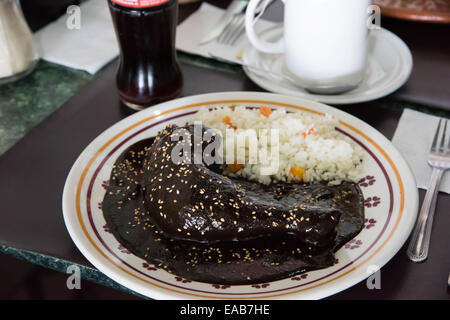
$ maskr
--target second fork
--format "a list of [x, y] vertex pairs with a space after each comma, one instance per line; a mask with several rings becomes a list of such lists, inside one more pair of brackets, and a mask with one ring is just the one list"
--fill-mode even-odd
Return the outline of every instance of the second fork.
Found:
[[[430, 244], [432, 227], [438, 192], [442, 177], [446, 170], [450, 169], [450, 134], [447, 129], [447, 124], [448, 120], [441, 119], [436, 130], [428, 159], [429, 164], [433, 169], [428, 189], [422, 205], [416, 225], [413, 231], [409, 245], [407, 250], [407, 254], [410, 260], [414, 262], [420, 262], [427, 259]], [[444, 125], [441, 131], [442, 123], [444, 121]]]

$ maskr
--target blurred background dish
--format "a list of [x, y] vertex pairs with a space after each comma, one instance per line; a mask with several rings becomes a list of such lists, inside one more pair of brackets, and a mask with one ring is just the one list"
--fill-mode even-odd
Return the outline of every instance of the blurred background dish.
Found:
[[377, 5], [381, 8], [381, 12], [384, 16], [402, 19], [427, 22], [440, 23], [450, 23], [450, 1], [446, 0], [373, 0], [373, 4]]

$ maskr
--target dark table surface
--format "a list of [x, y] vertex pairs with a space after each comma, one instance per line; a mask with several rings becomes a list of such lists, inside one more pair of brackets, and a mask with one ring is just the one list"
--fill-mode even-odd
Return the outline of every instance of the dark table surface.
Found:
[[[0, 245], [21, 249], [84, 265], [91, 266], [74, 245], [66, 230], [62, 216], [61, 203], [63, 186], [67, 175], [74, 161], [88, 143], [108, 127], [132, 113], [120, 103], [116, 93], [115, 78], [117, 63], [113, 63], [100, 73], [68, 102], [33, 130], [0, 158], [0, 213], [2, 220], [0, 224]], [[382, 270], [381, 275], [382, 290], [368, 290], [364, 282], [331, 297], [333, 299], [364, 298], [389, 299], [450, 299], [450, 294], [447, 284], [450, 268], [449, 240], [450, 216], [447, 211], [450, 206], [450, 195], [439, 194], [430, 254], [427, 262], [415, 264], [407, 260], [404, 247]], [[224, 72], [210, 68], [204, 68], [183, 62], [182, 67], [185, 83], [182, 95], [187, 96], [203, 93], [222, 91], [263, 91], [241, 73]], [[405, 103], [385, 99], [372, 102], [348, 106], [340, 108], [362, 119], [391, 139]], [[410, 90], [415, 93], [423, 91], [429, 93], [427, 89], [428, 84], [411, 84], [411, 90], [409, 86], [400, 90], [395, 97], [400, 98]], [[438, 85], [445, 84], [447, 96], [450, 85], [449, 77], [443, 77]], [[196, 6], [190, 6], [181, 14], [185, 16]], [[437, 97], [437, 105], [444, 98]], [[425, 192], [420, 191], [421, 200]]]

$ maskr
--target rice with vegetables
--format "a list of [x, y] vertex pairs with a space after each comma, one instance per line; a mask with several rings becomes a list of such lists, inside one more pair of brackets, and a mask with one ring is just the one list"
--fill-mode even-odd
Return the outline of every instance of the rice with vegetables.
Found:
[[[279, 150], [276, 156], [278, 161], [275, 170], [269, 174], [264, 174], [262, 170], [267, 164], [275, 160], [272, 153], [268, 152], [256, 163], [249, 162], [249, 141], [244, 146], [245, 150], [243, 158], [236, 149], [232, 150], [237, 156], [235, 162], [224, 166], [224, 173], [231, 176], [240, 177], [266, 184], [282, 181], [293, 182], [303, 182], [326, 181], [333, 185], [339, 184], [343, 181], [357, 181], [361, 175], [362, 149], [348, 138], [335, 130], [338, 123], [331, 115], [322, 116], [301, 112], [291, 112], [287, 113], [285, 109], [278, 108], [274, 110], [264, 107], [250, 109], [243, 106], [222, 107], [214, 110], [202, 109], [195, 116], [195, 121], [201, 121], [203, 125], [220, 131], [224, 139], [225, 154], [231, 149], [229, 140], [233, 138], [235, 147], [236, 136], [249, 130], [255, 131], [258, 141], [257, 148], [258, 156], [264, 147], [260, 142], [265, 130], [276, 129], [278, 136], [275, 142], [267, 138], [267, 144], [270, 150], [274, 148]], [[227, 129], [232, 129], [232, 136], [226, 134]]]

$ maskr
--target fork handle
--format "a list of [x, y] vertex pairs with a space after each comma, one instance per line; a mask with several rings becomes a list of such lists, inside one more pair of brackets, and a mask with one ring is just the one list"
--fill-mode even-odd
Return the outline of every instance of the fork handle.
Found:
[[436, 201], [442, 176], [443, 176], [444, 170], [439, 168], [433, 168], [428, 190], [427, 190], [419, 215], [417, 222], [411, 237], [407, 252], [409, 259], [414, 262], [420, 262], [426, 260], [428, 256], [433, 220], [436, 205]]

